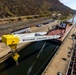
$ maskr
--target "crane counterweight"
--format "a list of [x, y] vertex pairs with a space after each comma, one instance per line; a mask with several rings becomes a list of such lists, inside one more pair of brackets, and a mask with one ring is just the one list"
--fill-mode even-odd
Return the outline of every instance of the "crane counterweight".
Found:
[[18, 44], [19, 40], [20, 41], [18, 37], [13, 35], [14, 34], [9, 34], [11, 35], [3, 35], [2, 37], [2, 41], [7, 45]]

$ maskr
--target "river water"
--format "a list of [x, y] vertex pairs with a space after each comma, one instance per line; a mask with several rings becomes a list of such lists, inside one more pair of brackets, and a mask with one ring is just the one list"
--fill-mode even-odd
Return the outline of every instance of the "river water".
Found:
[[68, 21], [73, 22], [73, 24], [76, 24], [76, 16], [73, 17], [73, 18]]
[[50, 41], [38, 41], [40, 42], [35, 42], [33, 43], [29, 46], [25, 48], [19, 52], [20, 56], [19, 61], [19, 66], [16, 66], [15, 61], [11, 58], [13, 57], [11, 57], [4, 62], [0, 64], [0, 75], [41, 75], [41, 74], [51, 59], [57, 50], [59, 48], [60, 44]]

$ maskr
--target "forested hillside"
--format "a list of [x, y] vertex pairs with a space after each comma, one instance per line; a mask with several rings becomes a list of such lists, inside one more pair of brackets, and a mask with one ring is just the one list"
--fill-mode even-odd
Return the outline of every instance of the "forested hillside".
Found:
[[57, 0], [0, 0], [0, 16], [1, 18], [5, 17], [14, 16], [21, 16], [28, 15], [43, 14], [50, 14], [56, 11], [57, 12], [61, 11], [59, 12], [64, 13], [68, 11], [69, 14], [72, 10], [71, 8], [70, 10], [70, 8], [66, 6], [59, 2], [61, 1]]

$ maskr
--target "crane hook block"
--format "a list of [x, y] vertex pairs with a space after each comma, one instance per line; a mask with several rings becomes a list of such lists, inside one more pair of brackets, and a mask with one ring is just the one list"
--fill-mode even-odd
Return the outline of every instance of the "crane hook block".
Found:
[[14, 53], [14, 55], [12, 55], [12, 58], [16, 61], [18, 61], [18, 58], [21, 56], [17, 53]]
[[20, 41], [18, 37], [13, 35], [14, 34], [10, 34], [8, 35], [3, 35], [2, 38], [2, 42], [3, 42], [7, 45], [19, 44], [17, 43]]

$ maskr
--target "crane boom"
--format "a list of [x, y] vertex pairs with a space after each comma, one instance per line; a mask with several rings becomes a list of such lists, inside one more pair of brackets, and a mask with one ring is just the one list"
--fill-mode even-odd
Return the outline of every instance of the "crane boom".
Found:
[[[18, 35], [18, 37], [20, 41], [17, 43], [21, 43], [30, 42], [39, 41], [52, 39], [56, 39], [60, 37], [60, 35], [53, 35], [49, 36], [37, 36], [31, 37], [27, 36], [29, 37], [24, 36], [20, 37], [22, 36], [19, 37]], [[17, 36], [16, 34], [15, 36]]]
[[60, 35], [48, 35], [50, 36], [44, 35], [38, 35], [34, 36], [36, 35], [32, 36], [33, 35], [29, 36], [26, 36], [26, 34], [14, 34], [10, 35], [3, 35], [2, 37], [2, 41], [7, 45], [17, 44], [22, 43], [29, 42], [40, 41], [44, 40], [55, 39], [60, 38]]

